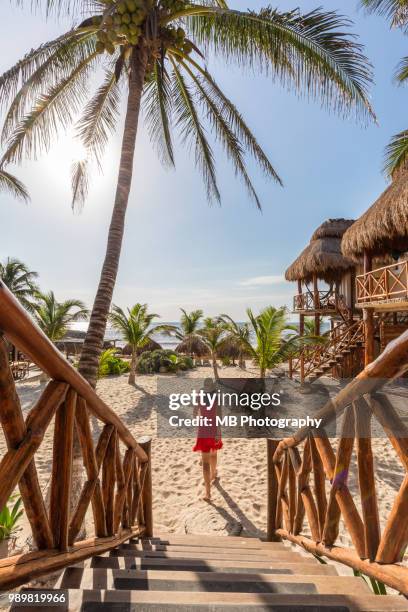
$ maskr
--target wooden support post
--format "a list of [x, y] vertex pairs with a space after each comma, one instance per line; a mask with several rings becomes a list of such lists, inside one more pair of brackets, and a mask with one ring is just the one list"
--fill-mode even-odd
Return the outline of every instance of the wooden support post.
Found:
[[280, 541], [280, 537], [276, 536], [275, 531], [279, 525], [276, 525], [276, 515], [278, 499], [277, 497], [278, 491], [278, 483], [274, 464], [273, 463], [273, 456], [278, 445], [278, 440], [266, 439], [267, 447], [267, 538], [267, 542]]
[[362, 398], [353, 404], [356, 428], [356, 449], [358, 469], [360, 494], [364, 526], [366, 556], [371, 562], [375, 560], [380, 539], [380, 526], [375, 482], [374, 463], [371, 442], [371, 410], [366, 401]]
[[[318, 286], [318, 280], [316, 274], [314, 274], [313, 277], [313, 285], [314, 305], [314, 309], [315, 311], [320, 310], [320, 300]], [[315, 313], [315, 335], [319, 336], [320, 334], [320, 316], [321, 315], [316, 312]]]
[[142, 502], [144, 521], [144, 533], [146, 537], [153, 537], [153, 522], [152, 499], [152, 480], [151, 457], [151, 438], [147, 437], [144, 437], [137, 441], [148, 457], [142, 490]]
[[[370, 308], [364, 308], [363, 311], [364, 328], [365, 344], [365, 349], [364, 356], [365, 366], [369, 365], [374, 359], [374, 310]], [[365, 250], [364, 255], [364, 275], [371, 271], [372, 267], [372, 257]]]
[[73, 389], [69, 389], [65, 402], [60, 407], [56, 413], [54, 427], [53, 459], [52, 470], [50, 504], [50, 518], [54, 539], [55, 547], [63, 551], [68, 550], [68, 536], [72, 471], [73, 438], [74, 434], [74, 425], [77, 395]]
[[99, 477], [100, 462], [98, 466], [95, 454], [89, 420], [89, 416], [85, 400], [82, 398], [78, 398], [76, 413], [76, 428], [82, 451], [84, 465], [87, 473], [87, 481], [85, 484], [73, 516], [71, 520], [69, 531], [69, 544], [71, 545], [75, 540], [81, 528], [90, 501], [92, 501], [92, 505], [95, 529], [95, 534], [99, 537], [103, 537], [107, 535], [105, 513]]
[[[22, 410], [8, 362], [8, 349], [4, 338], [0, 336], [0, 402], [1, 406], [0, 419], [7, 445], [9, 450], [17, 449], [27, 434], [27, 427], [24, 421]], [[35, 543], [40, 549], [53, 547], [53, 539], [51, 529], [38, 479], [35, 461], [31, 459], [22, 475], [18, 475], [20, 492], [30, 525]], [[68, 386], [61, 383], [49, 383], [36, 407], [41, 406], [41, 410], [51, 404], [55, 410], [65, 397]], [[8, 498], [10, 493], [14, 489], [15, 481], [13, 480], [5, 490], [5, 502]], [[2, 472], [0, 478], [10, 477], [10, 473]], [[47, 424], [43, 423], [43, 434]], [[17, 466], [15, 464], [12, 469], [16, 470]]]
[[394, 503], [386, 524], [384, 528], [382, 537], [378, 549], [376, 560], [379, 563], [388, 563], [392, 564], [402, 562], [406, 548], [408, 544], [408, 522], [406, 518], [408, 514], [408, 474], [402, 484]]
[[114, 533], [114, 494], [116, 474], [116, 443], [117, 433], [114, 429], [110, 437], [103, 462], [102, 475], [102, 490], [105, 509], [106, 520], [106, 524], [108, 536], [112, 536]]

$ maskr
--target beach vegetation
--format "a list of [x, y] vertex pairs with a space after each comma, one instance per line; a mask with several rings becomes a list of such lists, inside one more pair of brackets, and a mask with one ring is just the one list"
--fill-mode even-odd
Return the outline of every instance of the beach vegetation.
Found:
[[15, 258], [8, 257], [4, 262], [0, 262], [0, 279], [14, 295], [19, 301], [25, 309], [32, 313], [33, 309], [33, 302], [38, 292], [38, 288], [36, 280], [38, 277], [38, 273], [32, 270], [23, 262]]
[[[102, 166], [104, 152], [110, 136], [117, 128], [124, 95], [126, 108], [118, 181], [104, 260], [90, 321], [79, 364], [79, 371], [92, 385], [96, 384], [98, 366], [117, 276], [132, 178], [136, 139], [141, 111], [151, 140], [164, 164], [175, 166], [173, 131], [192, 152], [192, 157], [202, 175], [208, 199], [217, 202], [221, 197], [217, 181], [214, 151], [208, 137], [210, 132], [221, 145], [257, 208], [261, 204], [249, 174], [245, 155], [249, 154], [269, 178], [279, 184], [282, 180], [237, 108], [224, 92], [207, 68], [212, 55], [229, 66], [248, 67], [282, 83], [287, 88], [316, 100], [323, 106], [345, 116], [353, 112], [365, 120], [374, 116], [367, 96], [373, 72], [361, 46], [348, 31], [350, 22], [336, 12], [317, 9], [304, 14], [298, 10], [282, 11], [270, 8], [242, 11], [228, 8], [226, 0], [198, 0], [193, 4], [188, 0], [155, 0], [131, 3], [91, 0], [85, 3], [75, 0], [14, 0], [18, 5], [44, 8], [46, 13], [68, 14], [73, 25], [68, 31], [32, 50], [1, 76], [0, 83], [0, 101], [7, 109], [2, 136], [6, 149], [0, 164], [17, 163], [48, 150], [55, 136], [65, 131], [78, 118], [76, 133], [86, 149], [86, 158], [75, 162], [72, 169], [73, 206], [81, 208], [87, 198], [91, 165]], [[90, 88], [103, 68], [103, 79], [90, 96]]]
[[187, 311], [181, 308], [182, 315], [181, 316], [179, 326], [174, 333], [174, 335], [180, 342], [177, 348], [177, 351], [184, 354], [188, 354], [192, 359], [195, 356], [201, 356], [206, 353], [206, 349], [198, 332], [202, 324], [203, 312], [201, 309], [197, 309], [188, 313]]
[[198, 332], [204, 343], [210, 356], [215, 380], [219, 380], [219, 376], [217, 360], [217, 354], [222, 348], [226, 335], [225, 326], [220, 322], [219, 318], [215, 318], [207, 317], [204, 321], [204, 325]]
[[153, 321], [160, 316], [154, 313], [149, 313], [147, 304], [136, 303], [135, 305], [125, 311], [118, 306], [114, 305], [110, 314], [110, 321], [114, 329], [121, 333], [123, 339], [127, 342], [131, 349], [131, 361], [129, 373], [129, 384], [135, 384], [138, 356], [138, 351], [151, 342], [153, 334], [163, 331], [168, 333], [176, 328], [172, 325], [159, 325], [153, 326]]
[[22, 499], [20, 496], [12, 496], [9, 501], [0, 511], [0, 541], [9, 539], [17, 530], [18, 523], [24, 512], [21, 507]]
[[101, 378], [114, 375], [118, 376], [130, 371], [130, 366], [129, 362], [121, 358], [118, 354], [117, 349], [113, 348], [109, 348], [104, 351], [100, 356], [99, 361], [98, 378]]
[[142, 374], [148, 374], [184, 371], [191, 370], [194, 366], [192, 358], [188, 356], [180, 355], [171, 350], [161, 349], [160, 350], [148, 351], [143, 352], [137, 364], [137, 371]]
[[[245, 339], [239, 332], [238, 339], [259, 369], [260, 378], [265, 379], [267, 371], [276, 367], [298, 353], [302, 346], [316, 342], [315, 337], [299, 336], [294, 326], [288, 323], [287, 314], [285, 307], [277, 308], [269, 306], [256, 315], [249, 307], [246, 312], [249, 319], [249, 336]], [[233, 333], [234, 326], [229, 326], [229, 332]]]
[[33, 304], [32, 315], [36, 323], [49, 339], [54, 342], [60, 341], [67, 333], [71, 325], [76, 322], [86, 320], [88, 316], [89, 312], [85, 305], [81, 300], [73, 299], [69, 299], [62, 302], [58, 302], [53, 291], [46, 293], [37, 292], [35, 296], [35, 301]]
[[249, 343], [251, 342], [250, 337], [250, 327], [248, 322], [241, 323], [233, 320], [233, 318], [226, 314], [222, 314], [219, 318], [220, 323], [225, 329], [227, 333], [222, 344], [220, 354], [228, 353], [231, 358], [237, 357], [239, 367], [244, 368], [245, 366], [245, 358], [250, 355], [247, 349]]

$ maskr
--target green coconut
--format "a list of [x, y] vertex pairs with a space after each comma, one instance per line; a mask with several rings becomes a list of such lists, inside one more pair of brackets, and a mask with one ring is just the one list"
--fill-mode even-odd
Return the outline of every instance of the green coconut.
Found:
[[122, 15], [122, 23], [127, 24], [129, 24], [131, 21], [131, 17], [129, 13], [126, 13]]
[[127, 9], [126, 2], [122, 1], [123, 2], [119, 2], [117, 6], [117, 12], [122, 15], [127, 12]]
[[137, 8], [137, 4], [136, 4], [135, 0], [126, 0], [126, 3], [128, 11], [131, 13], [135, 12]]

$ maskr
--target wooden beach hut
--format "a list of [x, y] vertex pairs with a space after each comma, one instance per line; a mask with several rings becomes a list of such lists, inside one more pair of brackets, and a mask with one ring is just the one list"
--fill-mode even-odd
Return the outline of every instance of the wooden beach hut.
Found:
[[286, 271], [285, 275], [286, 281], [297, 282], [298, 292], [293, 299], [293, 312], [299, 315], [299, 329], [302, 336], [305, 331], [305, 317], [314, 317], [314, 331], [316, 335], [321, 335], [321, 317], [329, 317], [331, 323], [330, 338], [326, 345], [303, 351], [301, 359], [292, 363], [295, 370], [299, 369], [302, 382], [306, 377], [313, 381], [330, 370], [335, 370], [338, 376], [351, 376], [361, 369], [361, 358], [355, 350], [360, 347], [359, 326], [354, 307], [355, 298], [354, 294], [355, 262], [341, 252], [341, 243], [344, 232], [354, 224], [352, 220], [340, 218], [338, 219], [329, 219], [316, 229], [308, 245]]
[[394, 177], [392, 183], [376, 201], [345, 233], [342, 240], [342, 251], [345, 257], [352, 259], [357, 263], [356, 290], [356, 307], [363, 312], [365, 335], [365, 365], [371, 363], [378, 353], [393, 339], [399, 336], [408, 326], [408, 176], [405, 172]]

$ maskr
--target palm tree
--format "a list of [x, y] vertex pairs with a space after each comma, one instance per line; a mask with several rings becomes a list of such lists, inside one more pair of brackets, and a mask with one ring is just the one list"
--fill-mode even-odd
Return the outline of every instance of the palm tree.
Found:
[[[273, 77], [343, 114], [353, 111], [364, 117], [373, 116], [366, 91], [372, 79], [371, 68], [359, 45], [343, 31], [350, 23], [335, 12], [315, 10], [303, 15], [299, 11], [281, 12], [270, 8], [244, 12], [228, 8], [226, 0], [86, 0], [29, 0], [31, 5], [44, 7], [48, 11], [67, 12], [73, 19], [80, 13], [82, 21], [67, 32], [31, 51], [0, 78], [0, 102], [10, 103], [3, 129], [3, 140], [8, 145], [2, 163], [19, 162], [25, 157], [33, 157], [46, 150], [60, 128], [66, 128], [81, 111], [77, 132], [88, 153], [88, 159], [73, 166], [73, 205], [82, 205], [86, 197], [90, 164], [95, 160], [99, 165], [110, 134], [116, 128], [121, 102], [121, 93], [126, 92], [126, 112], [117, 187], [104, 261], [79, 367], [80, 372], [94, 385], [120, 259], [126, 212], [132, 180], [134, 156], [140, 111], [143, 110], [150, 138], [164, 163], [174, 167], [173, 126], [184, 144], [193, 148], [196, 166], [200, 169], [209, 199], [220, 201], [213, 150], [207, 138], [207, 124], [221, 144], [258, 208], [261, 204], [247, 171], [244, 154], [251, 154], [267, 176], [280, 183], [280, 178], [241, 115], [206, 68], [211, 52], [229, 65], [248, 66]], [[105, 71], [103, 82], [88, 100], [88, 86], [95, 70], [102, 65]]]
[[[384, 15], [388, 18], [392, 27], [397, 27], [406, 31], [408, 24], [408, 0], [361, 0], [363, 5], [369, 12]], [[408, 160], [408, 130], [403, 130], [392, 137], [391, 141], [386, 148], [384, 169], [388, 176], [392, 177], [399, 169], [403, 168]], [[395, 81], [400, 85], [405, 84], [408, 80], [408, 56], [403, 58], [397, 68], [395, 76]]]
[[25, 201], [29, 200], [29, 195], [27, 190], [23, 183], [13, 175], [9, 173], [3, 169], [0, 169], [0, 191], [7, 192], [16, 198]]
[[153, 333], [163, 331], [174, 331], [174, 326], [166, 325], [158, 325], [152, 328], [152, 322], [160, 316], [154, 313], [148, 313], [148, 308], [147, 304], [136, 303], [132, 308], [128, 308], [126, 312], [118, 306], [114, 305], [111, 312], [110, 317], [111, 324], [117, 331], [121, 332], [122, 336], [131, 347], [131, 364], [128, 382], [133, 385], [135, 384], [136, 374], [138, 349], [142, 348], [148, 344], [152, 339], [151, 337]]
[[238, 353], [238, 363], [239, 367], [244, 368], [245, 366], [245, 356], [248, 352], [247, 347], [250, 342], [250, 329], [248, 323], [239, 323], [235, 321], [227, 314], [222, 314], [219, 318], [220, 323], [223, 325], [228, 334], [224, 341], [233, 343], [237, 347]]
[[247, 342], [246, 346], [247, 350], [252, 356], [255, 363], [259, 366], [260, 372], [260, 378], [264, 379], [266, 375], [266, 371], [273, 368], [287, 360], [290, 356], [296, 353], [303, 344], [313, 342], [312, 338], [305, 336], [301, 337], [295, 331], [293, 326], [288, 323], [285, 308], [276, 308], [269, 306], [262, 311], [259, 315], [255, 316], [251, 309], [247, 309], [247, 313], [250, 323], [254, 339], [254, 344]]
[[26, 264], [15, 258], [8, 257], [3, 264], [0, 261], [0, 278], [9, 289], [27, 310], [32, 312], [33, 308], [33, 300], [37, 293], [38, 289], [35, 280], [38, 277], [38, 273], [30, 270]]
[[204, 325], [198, 332], [202, 339], [210, 354], [215, 380], [219, 380], [217, 360], [217, 351], [220, 349], [225, 338], [225, 327], [220, 323], [218, 319], [209, 318], [204, 319]]
[[58, 302], [54, 294], [51, 290], [49, 293], [37, 293], [37, 300], [33, 307], [33, 317], [38, 325], [51, 341], [56, 342], [62, 339], [66, 334], [71, 323], [87, 319], [89, 312], [82, 301], [74, 299], [70, 299], [63, 302]]
[[203, 347], [203, 342], [198, 332], [204, 312], [200, 308], [189, 313], [185, 310], [181, 308], [182, 315], [180, 319], [180, 327], [176, 328], [173, 335], [179, 340], [183, 347], [183, 352], [188, 352], [192, 359], [199, 348]]

